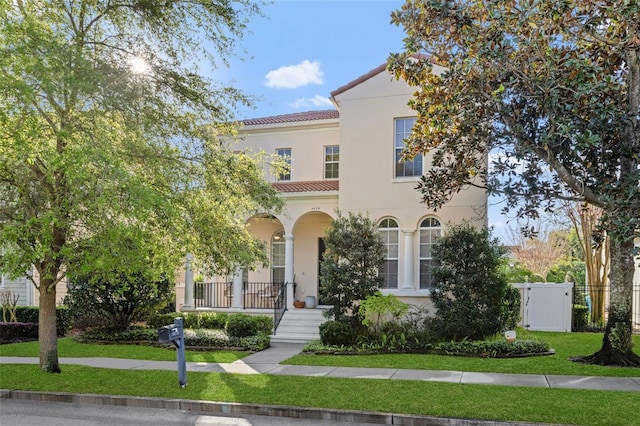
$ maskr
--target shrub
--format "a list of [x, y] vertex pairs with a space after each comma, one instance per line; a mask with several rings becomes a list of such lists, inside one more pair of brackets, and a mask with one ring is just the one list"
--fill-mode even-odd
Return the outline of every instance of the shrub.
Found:
[[383, 327], [389, 327], [388, 323], [399, 323], [402, 317], [408, 313], [409, 305], [399, 300], [396, 296], [391, 294], [384, 296], [380, 292], [376, 292], [373, 296], [367, 298], [360, 304], [360, 314], [363, 318], [362, 323], [376, 333], [380, 332]]
[[[158, 313], [152, 314], [147, 318], [146, 324], [148, 328], [156, 330], [161, 327], [166, 325], [173, 324], [175, 318], [180, 317], [184, 319], [185, 314], [181, 313], [173, 312], [175, 313]], [[184, 327], [184, 321], [183, 324]]]
[[585, 329], [588, 323], [589, 313], [589, 307], [584, 305], [578, 305], [574, 304], [572, 307], [572, 331], [580, 331]]
[[504, 329], [514, 329], [517, 327], [520, 320], [521, 298], [520, 291], [516, 288], [510, 285], [508, 285], [505, 290], [502, 308], [501, 321]]
[[511, 357], [521, 355], [527, 355], [545, 353], [549, 351], [549, 344], [542, 340], [517, 340], [514, 342], [509, 342], [503, 339], [497, 340], [475, 341], [447, 342], [442, 342], [434, 345], [433, 351], [454, 355], [464, 355], [486, 357]]
[[351, 322], [345, 321], [327, 321], [322, 323], [319, 328], [321, 341], [323, 345], [334, 346], [350, 346], [354, 344], [358, 336], [358, 333]]
[[226, 313], [206, 312], [200, 313], [184, 313], [184, 324], [185, 328], [196, 329], [216, 329], [223, 330], [225, 329], [230, 316]]
[[75, 321], [77, 321], [79, 326], [106, 326], [113, 329], [126, 330], [131, 325], [139, 321], [143, 321], [160, 307], [165, 305], [172, 295], [173, 284], [165, 277], [155, 281], [149, 280], [144, 272], [130, 273], [116, 272], [108, 279], [100, 275], [96, 277], [88, 276], [74, 277], [64, 302], [71, 310]]
[[431, 294], [432, 300], [437, 310], [437, 330], [443, 340], [481, 340], [504, 329], [508, 315], [503, 315], [507, 285], [505, 277], [498, 271], [505, 251], [496, 239], [491, 239], [488, 229], [477, 230], [467, 223], [451, 227], [445, 235], [436, 241], [433, 248], [433, 258], [435, 266]]
[[24, 322], [0, 322], [0, 343], [8, 343], [21, 341], [38, 340], [38, 324], [31, 322], [26, 323]]
[[125, 330], [106, 328], [97, 328], [85, 331], [75, 339], [82, 342], [122, 343], [148, 341], [151, 343], [158, 340], [157, 331], [141, 327], [130, 327], [129, 329]]
[[258, 334], [258, 321], [252, 317], [248, 315], [242, 314], [231, 315], [228, 321], [226, 327], [227, 334], [231, 337], [244, 337], [253, 336]]
[[[67, 306], [56, 306], [56, 323], [57, 335], [60, 337], [64, 336], [71, 328], [72, 322], [71, 312]], [[39, 321], [39, 307], [35, 306], [16, 306], [16, 315], [18, 322], [29, 323], [34, 323], [37, 325]]]
[[332, 306], [328, 313], [338, 320], [343, 316], [357, 315], [358, 303], [375, 293], [381, 287], [382, 279], [378, 272], [383, 266], [385, 249], [374, 222], [361, 214], [355, 215], [350, 212], [348, 217], [343, 217], [338, 211], [338, 217], [332, 221], [332, 227], [327, 230], [325, 239], [326, 250], [320, 265], [322, 279], [320, 285], [320, 296], [324, 303]]

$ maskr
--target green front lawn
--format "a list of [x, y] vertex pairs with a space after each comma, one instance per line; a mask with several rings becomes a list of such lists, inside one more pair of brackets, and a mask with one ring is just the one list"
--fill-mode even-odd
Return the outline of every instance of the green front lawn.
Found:
[[114, 370], [65, 365], [61, 374], [44, 373], [35, 365], [0, 365], [0, 388], [62, 392], [144, 396], [170, 398], [326, 408], [466, 418], [589, 425], [608, 425], [613, 424], [640, 425], [638, 392], [512, 387], [483, 385], [464, 385], [432, 382], [265, 375], [241, 375], [222, 373], [202, 373], [188, 372], [188, 386], [184, 389], [179, 388], [176, 371]]
[[[110, 344], [106, 345], [78, 343], [71, 338], [60, 338], [58, 342], [58, 351], [59, 357], [96, 357], [115, 358], [138, 359], [160, 361], [176, 360], [175, 350], [149, 346]], [[186, 361], [193, 362], [230, 363], [248, 356], [251, 352], [221, 350], [205, 352], [187, 350], [186, 355]], [[31, 342], [0, 345], [0, 356], [39, 357], [39, 342]]]
[[[283, 363], [290, 365], [307, 365], [330, 366], [409, 369], [441, 370], [506, 373], [600, 376], [640, 377], [640, 368], [621, 368], [586, 365], [573, 362], [567, 359], [572, 356], [592, 354], [600, 347], [603, 335], [599, 333], [573, 333], [529, 332], [531, 336], [540, 338], [548, 342], [556, 351], [556, 355], [506, 359], [500, 358], [484, 358], [413, 354], [392, 354], [370, 355], [297, 355]], [[633, 335], [636, 350], [640, 349], [640, 335]]]

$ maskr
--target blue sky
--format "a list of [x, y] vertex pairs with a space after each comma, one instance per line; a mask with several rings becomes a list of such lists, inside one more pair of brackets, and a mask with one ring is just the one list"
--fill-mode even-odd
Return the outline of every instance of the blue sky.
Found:
[[[329, 100], [330, 92], [386, 62], [388, 54], [402, 50], [405, 35], [402, 29], [390, 23], [390, 12], [399, 9], [404, 2], [399, 0], [277, 0], [263, 7], [264, 17], [254, 17], [249, 24], [250, 33], [243, 40], [241, 46], [246, 50], [246, 54], [232, 60], [230, 68], [216, 71], [216, 78], [229, 82], [249, 95], [258, 97], [254, 109], [245, 108], [238, 111], [238, 118], [253, 118], [306, 111], [334, 108]], [[505, 219], [500, 215], [498, 206], [491, 206], [489, 210], [489, 223], [495, 227], [496, 235], [505, 239]]]
[[400, 28], [390, 24], [390, 13], [401, 6], [404, 2], [393, 0], [278, 0], [262, 7], [265, 18], [254, 17], [249, 24], [250, 33], [241, 43], [247, 54], [241, 59], [233, 60], [229, 69], [221, 75], [248, 94], [259, 97], [255, 110], [243, 109], [239, 112], [239, 118], [251, 118], [313, 110], [333, 108], [329, 100], [330, 92], [385, 62], [390, 53], [402, 50], [404, 34]]

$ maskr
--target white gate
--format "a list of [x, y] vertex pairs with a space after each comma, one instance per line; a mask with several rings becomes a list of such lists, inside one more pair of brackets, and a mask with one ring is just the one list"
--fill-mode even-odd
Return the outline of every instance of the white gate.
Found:
[[518, 283], [512, 285], [520, 290], [521, 296], [521, 325], [527, 329], [541, 331], [550, 331], [571, 332], [572, 305], [572, 299], [573, 283], [563, 283], [559, 284], [549, 283]]

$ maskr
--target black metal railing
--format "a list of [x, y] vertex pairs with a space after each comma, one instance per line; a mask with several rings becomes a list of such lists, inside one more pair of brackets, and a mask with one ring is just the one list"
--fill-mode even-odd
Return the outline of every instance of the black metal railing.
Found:
[[194, 304], [196, 308], [202, 307], [213, 308], [227, 308], [232, 306], [233, 289], [232, 282], [215, 282], [211, 283], [197, 282], [194, 285]]
[[287, 302], [287, 286], [290, 283], [285, 283], [285, 285], [282, 285], [275, 299], [274, 303], [274, 307], [273, 334], [275, 335], [279, 324], [286, 310]]
[[260, 282], [245, 282], [243, 285], [243, 307], [246, 309], [273, 309], [277, 294], [284, 285], [283, 283]]

